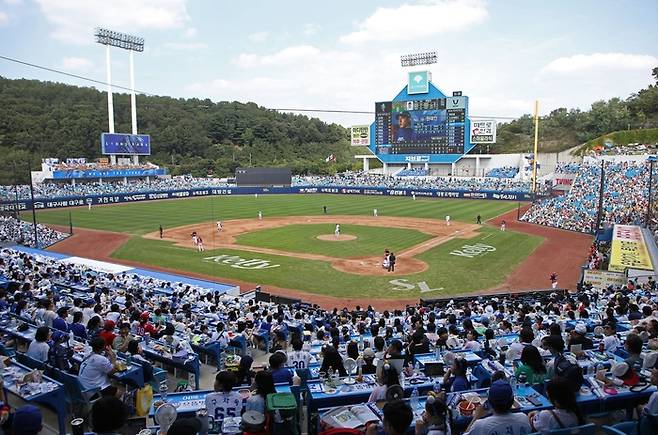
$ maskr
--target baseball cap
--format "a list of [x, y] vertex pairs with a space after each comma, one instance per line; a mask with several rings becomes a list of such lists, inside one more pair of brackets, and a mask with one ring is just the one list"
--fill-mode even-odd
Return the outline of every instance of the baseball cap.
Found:
[[40, 410], [35, 406], [29, 404], [18, 409], [14, 415], [13, 422], [13, 430], [15, 435], [36, 435], [41, 431], [42, 425], [42, 415]]
[[371, 359], [375, 358], [375, 352], [370, 348], [366, 348], [363, 352], [364, 359], [365, 358], [367, 358]]
[[489, 402], [496, 405], [500, 405], [511, 404], [513, 400], [514, 395], [511, 387], [508, 381], [504, 380], [497, 380], [492, 383], [488, 394], [488, 398]]
[[623, 380], [624, 385], [635, 385], [640, 381], [639, 377], [627, 362], [621, 362], [614, 365], [611, 370], [614, 376]]
[[587, 333], [587, 328], [585, 324], [580, 322], [575, 325], [574, 331], [579, 334], [584, 335]]
[[148, 319], [150, 317], [150, 313], [147, 311], [145, 311], [141, 313], [140, 317], [143, 319]]
[[92, 298], [88, 298], [85, 302], [86, 305], [95, 305], [96, 303], [96, 301]]

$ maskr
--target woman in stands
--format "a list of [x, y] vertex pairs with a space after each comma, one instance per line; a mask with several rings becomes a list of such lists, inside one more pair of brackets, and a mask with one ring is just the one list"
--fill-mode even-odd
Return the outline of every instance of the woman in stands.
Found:
[[529, 415], [530, 424], [534, 430], [543, 433], [553, 430], [562, 429], [578, 426], [584, 424], [584, 420], [576, 402], [576, 394], [569, 384], [569, 381], [563, 378], [555, 377], [547, 384], [546, 391], [548, 397], [554, 407], [552, 410], [546, 410], [539, 412], [531, 412]]
[[546, 366], [545, 366], [544, 361], [538, 349], [534, 346], [530, 345], [524, 347], [521, 353], [521, 365], [519, 365], [515, 371], [515, 375], [518, 379], [521, 374], [525, 375], [528, 383], [532, 385], [542, 384], [546, 378], [547, 374]]
[[87, 336], [90, 341], [100, 336], [102, 330], [101, 325], [101, 318], [98, 316], [94, 316], [90, 318], [87, 324]]
[[467, 363], [465, 359], [460, 357], [455, 357], [450, 368], [446, 372], [444, 376], [443, 383], [446, 387], [446, 391], [455, 392], [464, 391], [470, 389], [470, 383], [467, 377]]
[[347, 376], [347, 373], [344, 367], [342, 358], [338, 352], [335, 347], [328, 345], [322, 348], [323, 359], [321, 367], [319, 371], [324, 372], [328, 374], [331, 371], [338, 372], [340, 376]]
[[273, 378], [271, 372], [267, 371], [259, 371], [256, 375], [254, 381], [255, 387], [255, 391], [247, 401], [246, 404], [246, 411], [256, 411], [265, 414], [266, 408], [266, 398], [268, 394], [272, 394], [276, 392]]
[[397, 370], [392, 366], [385, 362], [377, 378], [378, 384], [373, 390], [367, 402], [375, 402], [387, 399], [386, 398], [386, 392], [388, 388], [394, 385], [399, 385], [399, 378]]
[[35, 335], [35, 339], [31, 342], [28, 348], [26, 355], [38, 361], [43, 362], [47, 362], [50, 348], [48, 341], [50, 339], [51, 335], [50, 329], [46, 326], [42, 326], [37, 329]]

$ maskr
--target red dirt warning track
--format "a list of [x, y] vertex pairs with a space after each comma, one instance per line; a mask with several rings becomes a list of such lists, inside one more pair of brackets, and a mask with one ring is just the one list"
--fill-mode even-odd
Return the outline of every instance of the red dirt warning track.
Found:
[[[573, 289], [580, 276], [580, 267], [592, 241], [592, 237], [588, 235], [516, 221], [517, 211], [515, 210], [488, 221], [490, 225], [499, 226], [502, 219], [506, 220], [508, 230], [545, 237], [545, 241], [512, 271], [504, 283], [494, 288], [471, 294], [490, 294], [511, 291], [522, 291], [549, 287], [550, 283], [548, 277], [551, 272], [558, 272], [559, 287]], [[240, 286], [244, 291], [253, 289], [257, 283], [220, 278], [196, 273], [155, 266], [132, 261], [118, 260], [111, 257], [112, 253], [131, 237], [122, 233], [80, 229], [75, 229], [74, 235], [50, 248], [53, 251], [92, 259], [188, 276], [213, 281], [220, 281]], [[320, 305], [325, 308], [364, 306], [372, 305], [379, 310], [390, 309], [398, 309], [406, 305], [412, 305], [418, 303], [418, 298], [396, 299], [379, 299], [375, 301], [371, 298], [340, 298], [266, 285], [263, 290], [272, 294], [299, 299]], [[521, 209], [522, 214], [529, 206]]]

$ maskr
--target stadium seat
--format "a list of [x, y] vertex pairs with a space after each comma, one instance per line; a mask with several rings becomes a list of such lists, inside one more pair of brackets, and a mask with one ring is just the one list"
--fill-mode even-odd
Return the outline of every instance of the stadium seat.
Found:
[[56, 380], [63, 384], [66, 394], [67, 402], [72, 409], [74, 414], [77, 409], [90, 409], [91, 404], [95, 401], [90, 399], [100, 391], [100, 388], [87, 389], [83, 388], [79, 381], [77, 376], [68, 373], [58, 369], [54, 369], [52, 375]]
[[615, 424], [612, 428], [619, 432], [615, 432], [629, 435], [639, 435], [656, 433], [658, 426], [658, 414], [643, 414], [639, 421], [635, 420]]
[[46, 364], [35, 359], [31, 357], [26, 354], [18, 352], [20, 353], [16, 353], [16, 361], [28, 367], [33, 369], [44, 370], [46, 366]]

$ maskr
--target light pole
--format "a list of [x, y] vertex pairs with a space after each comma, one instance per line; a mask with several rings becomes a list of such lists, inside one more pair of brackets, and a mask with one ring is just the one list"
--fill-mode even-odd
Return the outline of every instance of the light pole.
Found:
[[[130, 85], [131, 93], [131, 114], [132, 134], [136, 136], [137, 132], [136, 98], [135, 91], [134, 64], [134, 59], [133, 52], [144, 52], [144, 38], [114, 31], [103, 28], [96, 28], [94, 35], [98, 43], [106, 46], [107, 81], [108, 103], [108, 123], [109, 133], [115, 133], [114, 124], [111, 73], [110, 46], [128, 50], [129, 52]], [[137, 163], [138, 157], [134, 155], [135, 163]], [[114, 160], [116, 156], [112, 155], [110, 159]]]
[[419, 65], [426, 65], [433, 64], [437, 63], [438, 56], [436, 50], [431, 52], [420, 53], [410, 54], [404, 55], [400, 57], [401, 65], [403, 67], [411, 67]]

